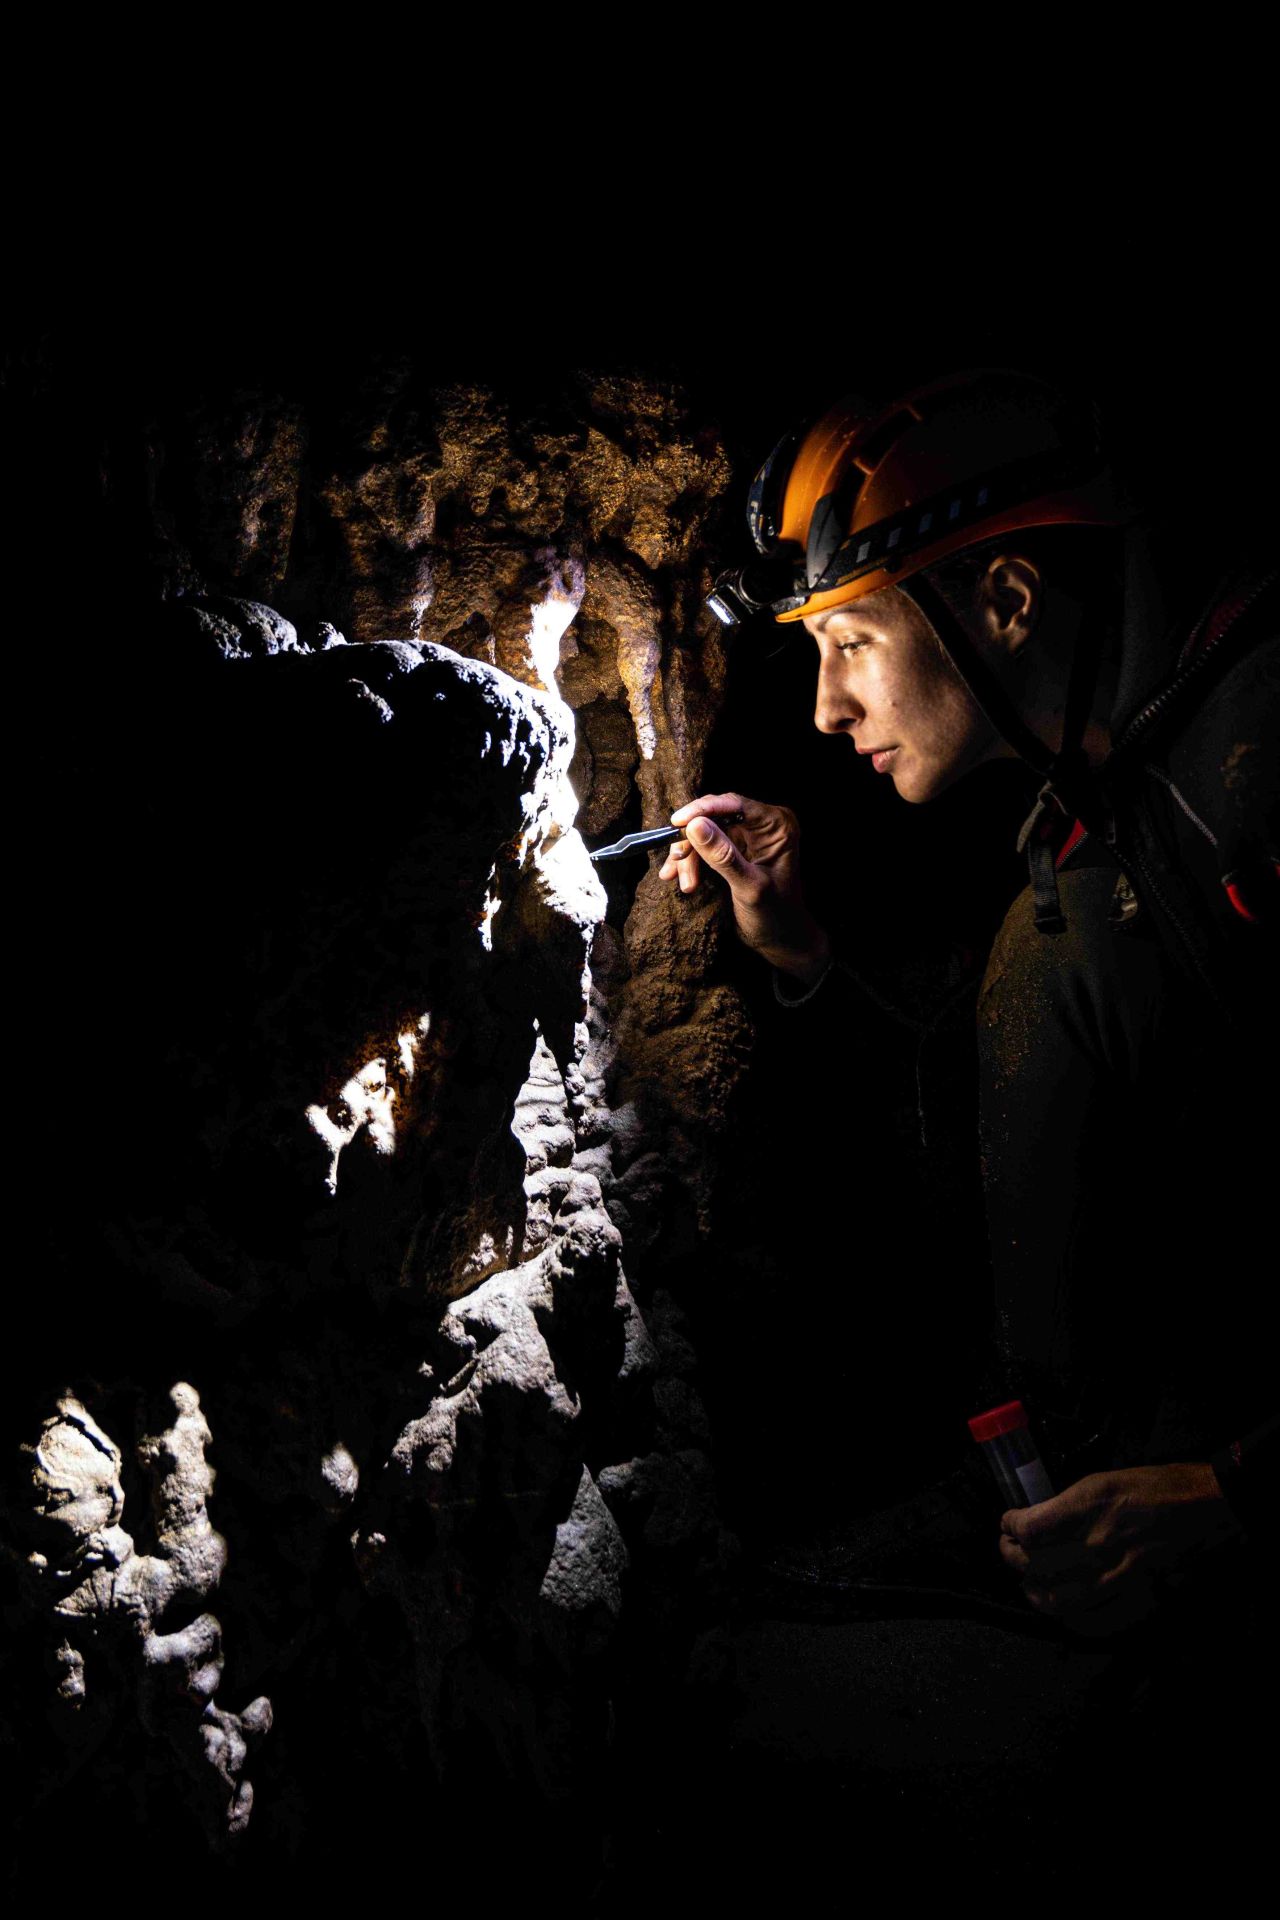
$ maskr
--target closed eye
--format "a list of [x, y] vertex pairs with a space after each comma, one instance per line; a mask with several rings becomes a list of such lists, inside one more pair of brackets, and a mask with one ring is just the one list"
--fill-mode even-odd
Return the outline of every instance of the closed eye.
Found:
[[864, 647], [869, 643], [864, 639], [855, 639], [836, 643], [835, 650], [841, 652], [853, 651]]

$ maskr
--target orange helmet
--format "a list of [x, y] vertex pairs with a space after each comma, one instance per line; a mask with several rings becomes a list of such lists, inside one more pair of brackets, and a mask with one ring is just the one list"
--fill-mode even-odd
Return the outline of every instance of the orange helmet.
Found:
[[839, 401], [815, 422], [785, 435], [755, 478], [748, 500], [748, 526], [763, 560], [717, 581], [711, 607], [730, 623], [767, 605], [779, 622], [794, 622], [900, 582], [944, 556], [1009, 530], [1054, 524], [1123, 526], [1133, 515], [1107, 468], [1093, 408], [1026, 374], [977, 369], [923, 385], [886, 409], [872, 409], [854, 397]]
[[768, 608], [779, 622], [796, 622], [896, 584], [918, 605], [991, 725], [1045, 783], [1021, 841], [1029, 850], [1037, 927], [1050, 934], [1064, 927], [1053, 862], [1051, 806], [1090, 824], [1101, 817], [1082, 743], [1100, 658], [1099, 622], [1087, 620], [1074, 647], [1060, 745], [1055, 751], [1030, 726], [925, 570], [943, 557], [1009, 531], [1059, 524], [1120, 528], [1135, 517], [1105, 463], [1095, 410], [1031, 376], [1003, 370], [976, 370], [927, 383], [883, 411], [849, 398], [781, 441], [754, 479], [748, 502], [748, 524], [760, 558], [718, 579], [707, 604], [726, 625]]

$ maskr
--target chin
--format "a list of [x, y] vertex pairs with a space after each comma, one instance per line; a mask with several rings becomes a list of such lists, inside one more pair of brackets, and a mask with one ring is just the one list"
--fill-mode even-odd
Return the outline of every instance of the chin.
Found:
[[964, 765], [952, 765], [942, 768], [923, 769], [910, 766], [893, 775], [894, 785], [900, 797], [909, 804], [925, 804], [943, 795], [959, 782], [970, 769]]
[[909, 767], [900, 774], [896, 772], [892, 776], [894, 785], [899, 797], [909, 804], [919, 804], [929, 801], [945, 788], [946, 783]]

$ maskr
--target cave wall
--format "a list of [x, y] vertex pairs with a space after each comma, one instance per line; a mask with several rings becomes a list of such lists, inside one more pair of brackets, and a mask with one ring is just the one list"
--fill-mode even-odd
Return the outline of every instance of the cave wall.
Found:
[[[699, 789], [727, 672], [719, 630], [701, 606], [735, 469], [724, 445], [671, 383], [630, 375], [576, 376], [533, 404], [478, 385], [434, 385], [402, 359], [318, 397], [200, 382], [111, 420], [95, 446], [104, 614], [68, 688], [56, 800], [41, 821], [46, 949], [35, 1018], [46, 1029], [75, 1021], [84, 1146], [78, 1178], [47, 1214], [42, 1297], [30, 1303], [8, 1433], [4, 1515], [13, 1688], [4, 1732], [22, 1820], [119, 1826], [173, 1807], [216, 1848], [254, 1833], [267, 1853], [329, 1826], [334, 1774], [365, 1774], [339, 1798], [385, 1811], [393, 1763], [438, 1794], [507, 1780], [544, 1808], [602, 1791], [620, 1698], [682, 1668], [736, 1551], [721, 1518], [680, 1280], [715, 1228], [716, 1171], [752, 1048], [752, 1020], [726, 959], [732, 936], [714, 899], [678, 903], [645, 863], [597, 877], [582, 842], [657, 822]], [[38, 1096], [44, 1129], [66, 1126], [65, 1090]], [[67, 838], [77, 845], [75, 887], [61, 884]]]

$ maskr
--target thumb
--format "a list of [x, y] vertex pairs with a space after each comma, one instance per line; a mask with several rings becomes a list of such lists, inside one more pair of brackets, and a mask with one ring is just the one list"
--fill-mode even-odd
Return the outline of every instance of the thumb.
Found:
[[719, 868], [731, 887], [747, 877], [747, 863], [734, 842], [706, 816], [696, 816], [683, 830], [702, 858], [710, 865]]
[[1049, 1499], [1029, 1506], [1009, 1510], [1001, 1516], [1001, 1532], [1023, 1546], [1034, 1544], [1053, 1533], [1065, 1518], [1061, 1495], [1056, 1495]]

